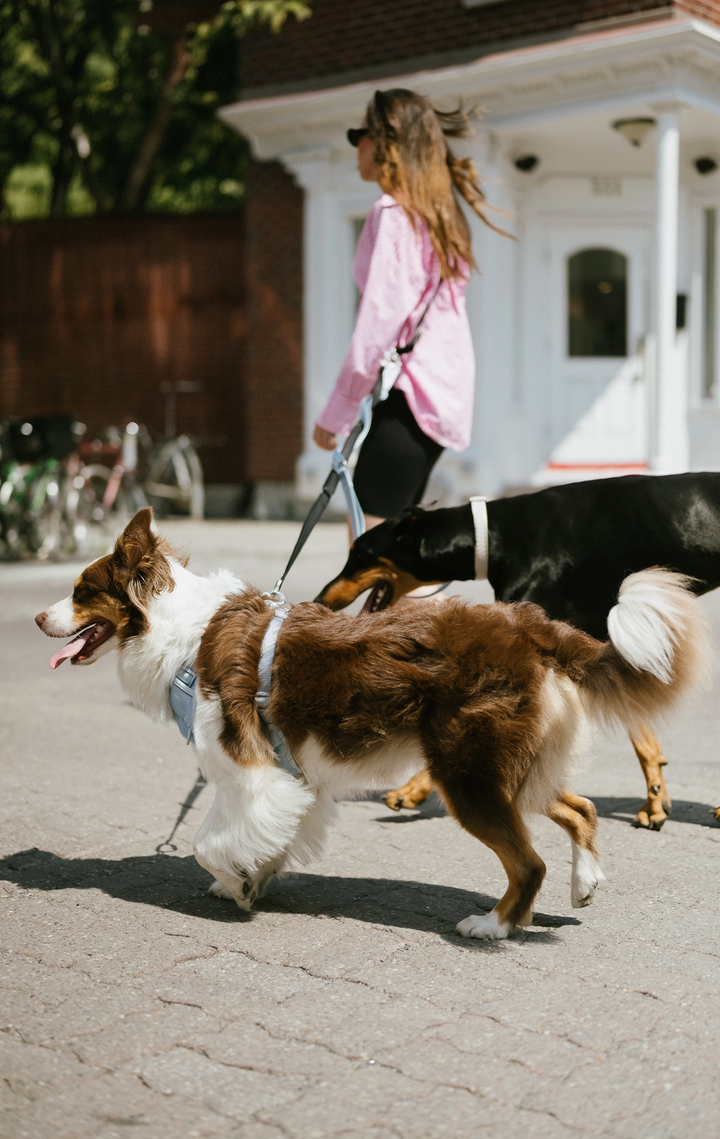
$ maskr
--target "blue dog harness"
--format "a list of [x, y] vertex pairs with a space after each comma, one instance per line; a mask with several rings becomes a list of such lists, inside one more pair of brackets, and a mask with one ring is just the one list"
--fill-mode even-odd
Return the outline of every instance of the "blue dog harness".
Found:
[[189, 665], [182, 665], [178, 671], [172, 681], [169, 694], [169, 703], [179, 729], [187, 744], [194, 743], [194, 724], [197, 702], [197, 675], [193, 667]]
[[[293, 759], [283, 734], [270, 718], [269, 707], [273, 661], [280, 628], [288, 613], [284, 596], [274, 590], [269, 594], [263, 595], [274, 612], [263, 639], [258, 670], [259, 686], [255, 699], [257, 709], [267, 729], [279, 767], [296, 777], [302, 777], [302, 772]], [[179, 729], [187, 744], [195, 743], [194, 726], [197, 704], [197, 675], [193, 666], [187, 664], [180, 667], [172, 681], [169, 694], [169, 703]]]

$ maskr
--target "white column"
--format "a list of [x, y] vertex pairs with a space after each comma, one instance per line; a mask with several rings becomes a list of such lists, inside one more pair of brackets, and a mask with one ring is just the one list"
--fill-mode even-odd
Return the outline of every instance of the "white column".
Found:
[[[366, 215], [380, 191], [374, 183], [362, 183], [357, 174], [355, 153], [348, 148], [340, 155], [331, 149], [281, 155], [281, 161], [290, 169], [305, 192], [303, 247], [304, 265], [303, 317], [304, 339], [304, 433], [303, 452], [297, 462], [296, 495], [302, 501], [315, 498], [329, 470], [330, 456], [312, 442], [314, 424], [330, 392], [350, 342], [354, 320], [355, 289], [351, 272], [353, 253], [352, 217]], [[342, 494], [338, 490], [336, 502], [342, 508]]]
[[657, 113], [656, 200], [656, 243], [654, 309], [654, 330], [656, 341], [656, 366], [650, 408], [650, 467], [654, 473], [671, 473], [687, 469], [689, 460], [687, 379], [679, 365], [675, 329], [678, 250], [679, 149], [678, 104], [664, 104], [655, 108]]
[[[329, 455], [319, 450], [312, 441], [314, 424], [327, 396], [349, 340], [347, 321], [343, 319], [344, 281], [340, 280], [345, 261], [339, 248], [342, 243], [338, 232], [338, 208], [332, 155], [329, 150], [281, 157], [305, 191], [303, 246], [303, 327], [304, 331], [303, 374], [303, 450], [297, 464], [296, 491], [300, 500], [316, 497], [329, 468]], [[348, 280], [348, 292], [352, 283]]]

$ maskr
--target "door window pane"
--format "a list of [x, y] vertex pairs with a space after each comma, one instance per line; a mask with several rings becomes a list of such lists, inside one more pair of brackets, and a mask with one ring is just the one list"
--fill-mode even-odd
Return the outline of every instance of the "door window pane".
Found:
[[568, 259], [568, 353], [570, 357], [623, 357], [627, 355], [627, 258], [619, 252], [602, 248], [582, 250]]

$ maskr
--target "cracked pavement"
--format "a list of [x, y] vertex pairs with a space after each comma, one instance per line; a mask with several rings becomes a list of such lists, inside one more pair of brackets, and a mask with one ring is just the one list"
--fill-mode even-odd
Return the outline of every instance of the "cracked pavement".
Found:
[[[235, 1139], [442, 1139], [460, 1136], [551, 1139], [574, 1135], [692, 1139], [719, 1134], [720, 830], [708, 811], [720, 802], [717, 684], [659, 733], [670, 761], [666, 773], [676, 806], [662, 833], [642, 832], [631, 826], [644, 786], [630, 743], [620, 735], [597, 737], [573, 787], [598, 804], [605, 882], [588, 910], [572, 910], [569, 897], [570, 849], [565, 835], [544, 818], [533, 823], [536, 844], [549, 869], [532, 929], [502, 944], [465, 941], [453, 933], [457, 920], [491, 907], [505, 886], [500, 863], [431, 801], [418, 811], [395, 815], [377, 800], [343, 802], [323, 860], [272, 885], [251, 917], [206, 893], [210, 878], [192, 859], [192, 837], [212, 798], [204, 787], [175, 835], [176, 852], [157, 854], [196, 779], [196, 760], [177, 732], [154, 724], [127, 704], [109, 657], [89, 669], [48, 670], [52, 646], [31, 623], [35, 613], [69, 592], [74, 566], [0, 565], [2, 772], [0, 1031], [0, 1136], [4, 1139], [153, 1139], [231, 1136]], [[170, 538], [188, 546], [196, 569], [227, 565], [261, 588], [271, 587], [298, 532], [292, 523], [174, 523], [165, 526]], [[321, 525], [287, 582], [291, 601], [311, 597], [343, 564], [344, 527]], [[701, 600], [720, 643], [720, 592]], [[488, 586], [473, 583], [456, 591], [488, 601]]]

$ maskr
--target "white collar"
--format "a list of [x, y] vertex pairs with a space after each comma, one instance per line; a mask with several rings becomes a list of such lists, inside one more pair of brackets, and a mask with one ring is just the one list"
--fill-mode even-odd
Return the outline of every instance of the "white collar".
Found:
[[471, 505], [475, 535], [475, 580], [487, 580], [488, 576], [489, 550], [489, 535], [487, 505], [487, 499], [483, 496], [471, 496], [469, 500]]

